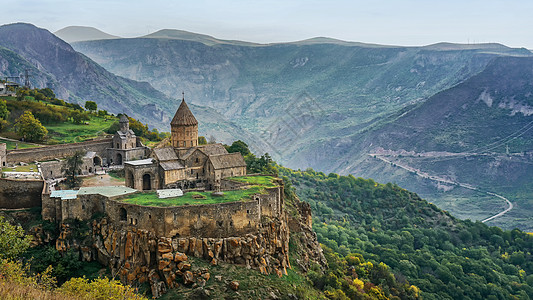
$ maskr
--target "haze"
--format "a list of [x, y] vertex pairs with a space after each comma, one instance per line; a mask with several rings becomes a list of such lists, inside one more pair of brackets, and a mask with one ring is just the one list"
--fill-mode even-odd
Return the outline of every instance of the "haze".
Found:
[[211, 35], [224, 39], [235, 39], [263, 43], [293, 41], [319, 36], [324, 36], [352, 41], [396, 45], [425, 45], [443, 41], [459, 43], [478, 43], [497, 42], [513, 47], [525, 47], [533, 50], [533, 35], [529, 32], [533, 25], [532, 15], [533, 1], [525, 0], [504, 1], [500, 0], [452, 0], [444, 1], [410, 0], [304, 1], [285, 1], [281, 0], [251, 1], [238, 0], [230, 1], [200, 0], [187, 2], [162, 0], [143, 1], [125, 0], [3, 0], [0, 24], [19, 22], [31, 23], [54, 32], [69, 25], [92, 26], [111, 34], [126, 37], [140, 36], [162, 29], [178, 29]]

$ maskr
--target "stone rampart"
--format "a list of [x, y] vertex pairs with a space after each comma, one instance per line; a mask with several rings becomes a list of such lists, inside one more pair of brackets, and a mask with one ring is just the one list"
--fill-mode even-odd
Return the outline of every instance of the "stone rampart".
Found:
[[7, 151], [7, 163], [13, 163], [24, 162], [43, 161], [50, 160], [58, 158], [62, 158], [73, 155], [77, 150], [96, 152], [100, 157], [107, 156], [107, 149], [112, 146], [112, 138], [107, 138], [103, 139], [93, 140], [78, 143], [55, 145], [24, 149], [10, 150]]
[[99, 195], [79, 195], [74, 199], [63, 200], [59, 198], [51, 198], [49, 194], [43, 194], [42, 214], [43, 219], [58, 222], [70, 219], [88, 220], [96, 213], [103, 213], [108, 216], [111, 223], [122, 226], [132, 226], [140, 230], [146, 230], [154, 233], [158, 236], [217, 238], [233, 236], [242, 236], [252, 232], [256, 232], [263, 216], [274, 218], [282, 214], [282, 196], [281, 187], [267, 189], [267, 194], [256, 194], [250, 200], [215, 204], [189, 205], [166, 207], [142, 206], [123, 202], [115, 198], [110, 198]]
[[111, 200], [106, 202], [105, 213], [113, 224], [119, 224], [125, 226], [133, 225], [136, 228], [153, 232], [158, 236], [201, 237], [208, 238], [234, 236], [235, 235], [244, 235], [251, 232], [255, 232], [260, 221], [260, 212], [258, 202], [253, 200], [215, 204], [195, 205], [186, 205], [174, 207], [158, 207], [140, 206]]
[[37, 207], [41, 205], [41, 196], [44, 186], [44, 180], [20, 180], [4, 178], [0, 178], [0, 208], [13, 209]]

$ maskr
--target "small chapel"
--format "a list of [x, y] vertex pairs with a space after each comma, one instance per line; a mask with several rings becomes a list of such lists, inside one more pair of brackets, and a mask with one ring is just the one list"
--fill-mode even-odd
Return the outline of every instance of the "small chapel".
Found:
[[126, 186], [139, 190], [147, 190], [177, 188], [184, 189], [213, 190], [219, 189], [222, 179], [229, 177], [246, 175], [246, 164], [243, 157], [240, 153], [228, 153], [224, 146], [218, 143], [202, 145], [198, 145], [198, 122], [183, 99], [170, 124], [171, 130], [170, 145], [152, 149], [148, 159], [125, 161], [124, 166]]

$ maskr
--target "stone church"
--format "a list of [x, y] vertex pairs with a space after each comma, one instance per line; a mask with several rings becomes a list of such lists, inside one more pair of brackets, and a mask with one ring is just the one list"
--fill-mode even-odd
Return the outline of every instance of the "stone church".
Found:
[[126, 161], [124, 166], [126, 181], [126, 186], [139, 190], [148, 190], [168, 188], [197, 189], [215, 190], [219, 188], [223, 178], [246, 175], [246, 163], [240, 153], [228, 153], [222, 144], [216, 144], [198, 145], [198, 122], [183, 99], [171, 123], [171, 139], [170, 146], [153, 149], [149, 159]]

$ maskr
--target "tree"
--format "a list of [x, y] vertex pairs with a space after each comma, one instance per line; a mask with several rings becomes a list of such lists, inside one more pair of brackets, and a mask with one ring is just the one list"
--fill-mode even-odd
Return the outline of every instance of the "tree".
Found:
[[45, 89], [41, 89], [38, 91], [48, 98], [52, 99], [56, 97], [55, 93], [49, 88], [43, 88]]
[[86, 121], [90, 120], [90, 119], [86, 112], [81, 112], [77, 110], [75, 110], [71, 113], [72, 121], [76, 124], [80, 124], [84, 121]]
[[231, 146], [225, 148], [227, 148], [228, 153], [240, 152], [242, 155], [244, 157], [251, 154], [250, 149], [249, 151], [248, 145], [244, 142], [240, 140], [236, 140], [238, 141], [234, 141]]
[[0, 259], [15, 259], [29, 247], [31, 240], [31, 236], [26, 236], [22, 227], [18, 226], [14, 226], [5, 221], [3, 216], [0, 216]]
[[198, 145], [206, 145], [207, 143], [207, 138], [206, 140], [205, 136], [199, 136], [198, 139]]
[[85, 106], [86, 109], [92, 112], [96, 111], [97, 109], [97, 103], [93, 101], [86, 101]]
[[83, 159], [84, 153], [83, 151], [76, 151], [72, 156], [68, 157], [62, 170], [65, 175], [66, 180], [64, 181], [69, 188], [73, 188], [79, 185], [81, 180], [77, 177], [81, 172], [81, 167], [83, 163]]
[[0, 119], [7, 120], [8, 116], [9, 116], [9, 112], [7, 108], [7, 104], [5, 100], [0, 100]]
[[26, 111], [15, 121], [15, 127], [18, 135], [24, 138], [25, 141], [39, 141], [43, 140], [48, 133], [47, 129], [44, 127], [38, 119], [36, 119], [30, 111]]

